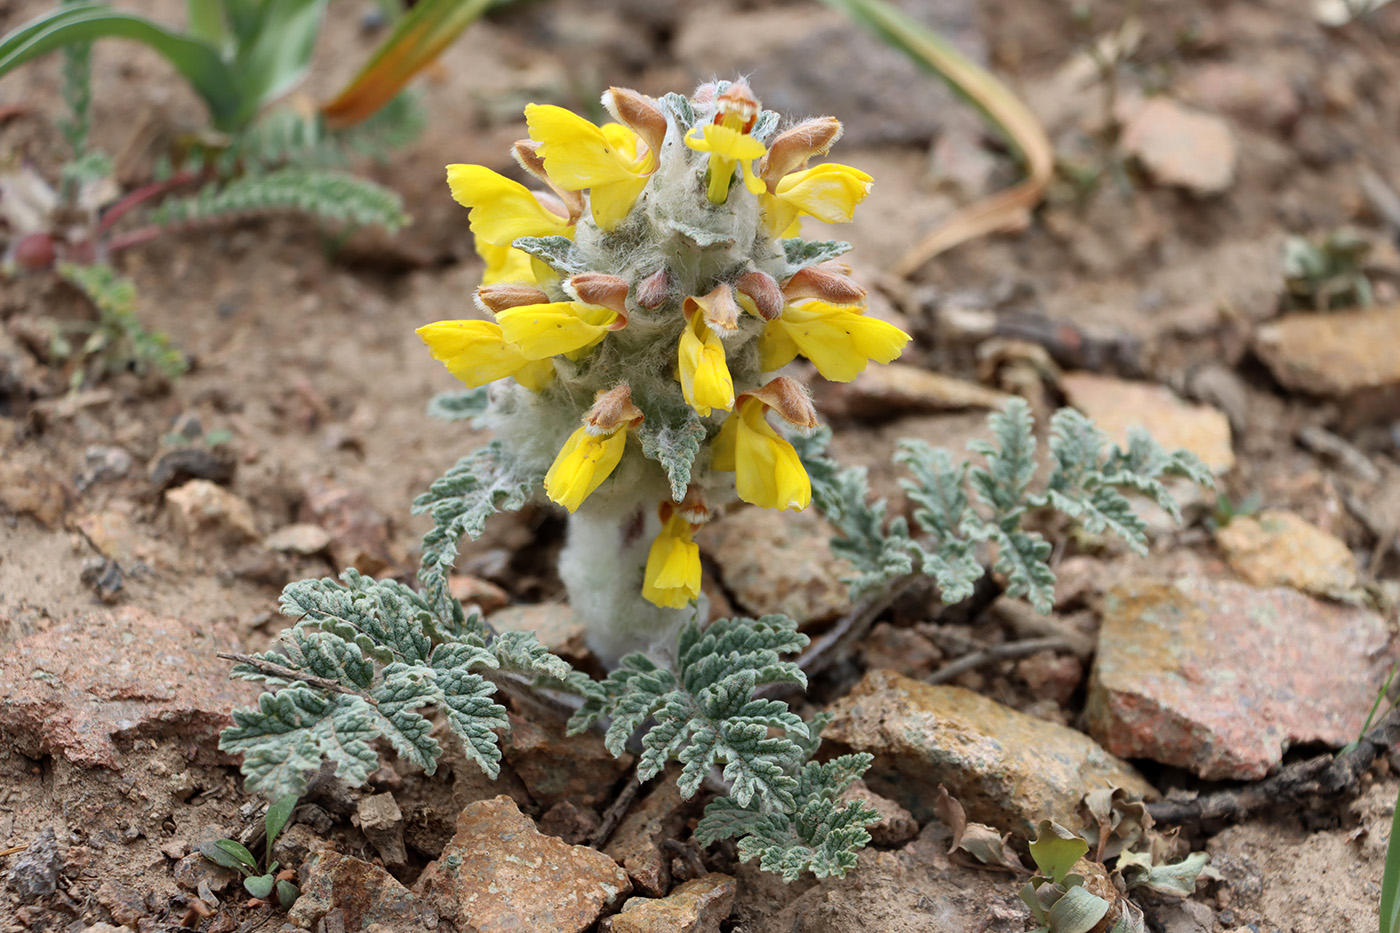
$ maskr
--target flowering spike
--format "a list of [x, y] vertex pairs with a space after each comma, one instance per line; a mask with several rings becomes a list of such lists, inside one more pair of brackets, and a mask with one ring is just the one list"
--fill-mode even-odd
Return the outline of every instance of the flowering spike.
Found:
[[737, 279], [734, 288], [751, 300], [758, 315], [766, 320], [773, 320], [780, 316], [784, 302], [784, 291], [779, 288], [775, 279], [766, 272], [756, 270], [744, 274]]

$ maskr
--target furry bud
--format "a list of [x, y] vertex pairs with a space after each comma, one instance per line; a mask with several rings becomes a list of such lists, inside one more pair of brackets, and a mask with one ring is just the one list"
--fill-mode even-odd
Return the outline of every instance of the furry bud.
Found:
[[500, 283], [478, 287], [475, 295], [476, 303], [482, 310], [494, 313], [512, 308], [535, 304], [549, 303], [550, 298], [543, 290], [529, 285], [509, 283]]
[[866, 292], [847, 275], [817, 266], [809, 266], [796, 272], [782, 288], [782, 295], [789, 301], [805, 298], [816, 298], [836, 304], [854, 304], [864, 300]]
[[667, 131], [667, 120], [657, 101], [634, 90], [623, 88], [612, 87], [602, 95], [602, 104], [618, 121], [629, 127], [639, 135], [654, 155], [659, 153]]
[[751, 271], [737, 278], [734, 286], [737, 291], [751, 299], [759, 316], [766, 320], [773, 320], [780, 317], [784, 303], [784, 292], [780, 290], [775, 279], [770, 275], [761, 271]]
[[804, 121], [778, 135], [773, 141], [758, 168], [758, 173], [770, 192], [774, 192], [780, 179], [791, 172], [803, 169], [812, 156], [826, 153], [842, 134], [842, 127], [839, 121], [832, 117], [821, 117]]
[[571, 191], [559, 188], [549, 177], [542, 157], [538, 151], [540, 144], [532, 139], [517, 140], [513, 145], [512, 154], [519, 165], [527, 172], [550, 187], [558, 199], [558, 207], [537, 193], [536, 196], [547, 208], [568, 218], [570, 223], [576, 223], [582, 215], [585, 208], [584, 192], [580, 191]]
[[635, 299], [640, 306], [649, 310], [655, 310], [667, 301], [670, 296], [672, 285], [667, 270], [663, 267], [650, 275], [639, 283], [636, 290]]
[[630, 386], [624, 382], [609, 390], [602, 390], [595, 397], [595, 401], [586, 416], [585, 421], [590, 433], [601, 434], [611, 434], [620, 428], [634, 427], [642, 423], [644, 419], [643, 413], [632, 403]]
[[758, 399], [788, 422], [799, 427], [810, 428], [816, 427], [818, 423], [815, 409], [805, 388], [799, 383], [787, 377], [777, 377], [760, 388], [743, 394]]
[[734, 297], [733, 289], [726, 283], [721, 283], [704, 297], [687, 297], [684, 303], [684, 314], [688, 321], [697, 309], [702, 313], [705, 323], [716, 332], [733, 332], [737, 330], [739, 313], [741, 309]]

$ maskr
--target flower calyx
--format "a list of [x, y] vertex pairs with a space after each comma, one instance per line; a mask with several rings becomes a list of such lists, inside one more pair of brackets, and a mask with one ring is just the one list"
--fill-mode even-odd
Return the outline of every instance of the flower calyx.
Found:
[[843, 133], [842, 123], [832, 117], [825, 116], [806, 120], [784, 131], [775, 138], [759, 165], [758, 174], [770, 194], [776, 192], [778, 183], [786, 174], [803, 169], [812, 157], [826, 154]]
[[609, 326], [609, 330], [616, 331], [625, 328], [628, 322], [628, 312], [626, 306], [629, 285], [626, 279], [618, 276], [600, 272], [582, 272], [571, 277], [563, 283], [564, 290], [577, 300], [588, 304], [606, 308], [616, 313], [617, 317]]
[[703, 297], [687, 297], [683, 305], [683, 312], [688, 322], [698, 310], [701, 314], [707, 326], [722, 335], [734, 333], [738, 328], [739, 315], [742, 309], [735, 298], [734, 291], [729, 284], [722, 282]]

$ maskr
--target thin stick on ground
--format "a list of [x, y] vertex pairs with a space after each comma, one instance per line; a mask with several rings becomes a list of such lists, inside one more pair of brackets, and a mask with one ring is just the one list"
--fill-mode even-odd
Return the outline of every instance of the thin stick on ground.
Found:
[[993, 662], [1024, 657], [1044, 651], [1073, 651], [1074, 647], [1068, 640], [1057, 636], [1051, 636], [993, 645], [960, 658], [944, 666], [925, 679], [926, 683], [935, 684], [945, 683], [964, 673]]
[[606, 844], [635, 801], [641, 790], [641, 783], [633, 772], [619, 794], [603, 815], [601, 824], [589, 839], [589, 845], [599, 849]]

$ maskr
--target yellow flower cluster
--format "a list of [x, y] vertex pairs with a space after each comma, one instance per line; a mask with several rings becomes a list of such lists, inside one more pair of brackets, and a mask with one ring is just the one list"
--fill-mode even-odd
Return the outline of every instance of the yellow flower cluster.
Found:
[[[520, 237], [574, 237], [579, 224], [590, 224], [605, 237], [625, 222], [659, 172], [667, 133], [677, 133], [685, 145], [666, 157], [695, 161], [696, 210], [721, 210], [736, 189], [757, 200], [761, 240], [797, 236], [802, 216], [832, 223], [848, 222], [871, 186], [868, 174], [834, 162], [807, 167], [812, 156], [824, 154], [841, 131], [833, 118], [810, 119], [779, 134], [768, 146], [752, 133], [762, 111], [743, 81], [695, 98], [708, 122], [678, 127], [657, 102], [633, 91], [612, 88], [603, 100], [617, 121], [598, 126], [560, 107], [530, 104], [525, 111], [530, 138], [515, 144], [516, 161], [548, 189], [538, 192], [479, 165], [452, 165], [446, 170], [453, 197], [467, 208], [470, 226], [487, 267], [476, 301], [495, 321], [454, 320], [431, 323], [417, 330], [434, 357], [470, 387], [509, 378], [536, 392], [549, 392], [557, 357], [580, 361], [632, 319], [685, 321], [674, 344], [674, 390], [699, 418], [730, 412], [710, 441], [712, 471], [735, 473], [735, 490], [741, 500], [774, 510], [805, 509], [811, 498], [810, 482], [794, 448], [768, 423], [769, 412], [803, 428], [817, 424], [805, 392], [787, 377], [760, 379], [802, 355], [828, 380], [850, 381], [872, 360], [886, 364], [898, 356], [910, 338], [896, 327], [864, 314], [864, 294], [839, 262], [818, 263], [777, 278], [753, 265], [737, 277], [706, 280], [705, 294], [675, 294], [675, 281], [664, 267], [649, 274], [617, 275], [607, 269], [564, 275], [514, 245]], [[630, 432], [643, 422], [624, 373], [617, 373], [611, 389], [599, 389], [579, 428], [563, 444], [544, 481], [547, 496], [573, 512], [601, 486], [624, 458]], [[699, 595], [701, 561], [691, 534], [706, 515], [700, 483], [694, 480], [684, 504], [661, 503], [661, 528], [645, 563], [643, 596], [659, 606], [680, 607]], [[730, 352], [757, 336], [757, 371], [743, 373], [739, 392]]]

